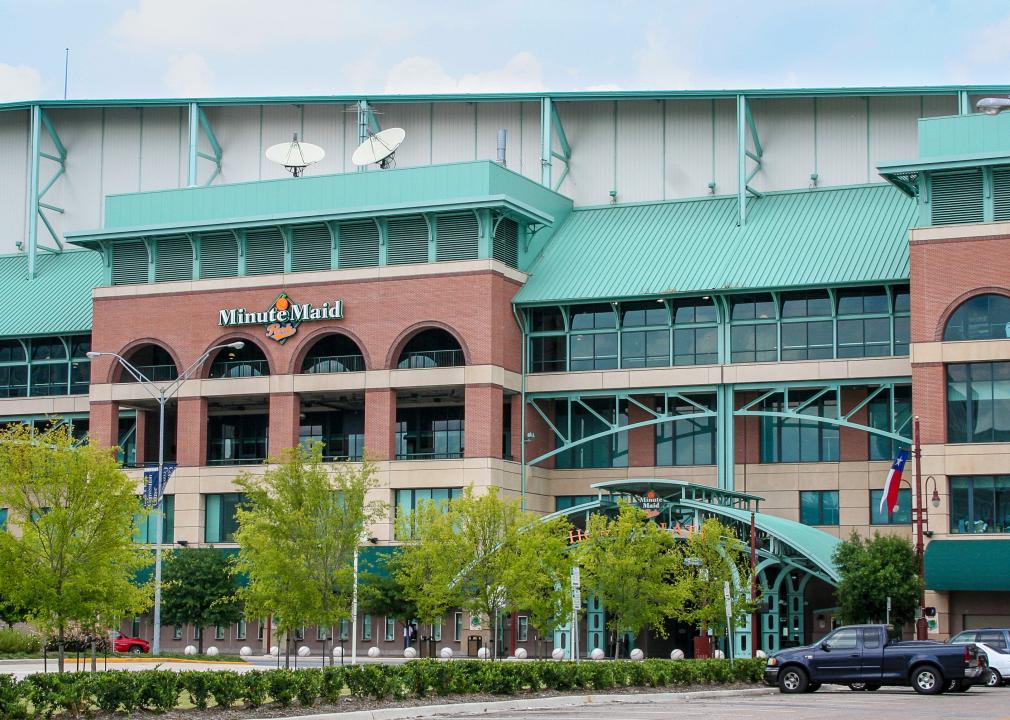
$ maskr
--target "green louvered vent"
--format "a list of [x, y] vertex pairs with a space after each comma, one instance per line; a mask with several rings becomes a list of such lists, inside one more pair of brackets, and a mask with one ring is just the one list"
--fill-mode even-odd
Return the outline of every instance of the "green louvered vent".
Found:
[[973, 223], [983, 222], [983, 186], [982, 173], [978, 170], [968, 172], [933, 174], [931, 178], [932, 187], [931, 200], [931, 220], [933, 225], [943, 225]]
[[280, 273], [284, 272], [284, 238], [279, 228], [275, 227], [253, 228], [246, 232], [246, 275], [260, 275]]
[[372, 220], [364, 222], [346, 223], [339, 226], [339, 268], [347, 268], [377, 266], [379, 262], [379, 234], [377, 226]]
[[201, 278], [233, 277], [238, 275], [238, 249], [235, 237], [231, 232], [212, 232], [203, 234], [200, 238], [201, 248]]
[[428, 249], [429, 233], [427, 221], [422, 215], [397, 217], [388, 219], [387, 230], [388, 256], [387, 261], [389, 265], [416, 263], [425, 263], [428, 259]]
[[322, 223], [308, 225], [296, 226], [291, 229], [292, 239], [292, 271], [306, 271], [329, 270], [331, 266], [331, 237], [328, 227]]
[[112, 285], [120, 285], [138, 284], [148, 282], [148, 250], [143, 240], [137, 240], [118, 243], [113, 246], [112, 267]]
[[436, 225], [437, 260], [442, 261], [453, 260], [474, 259], [478, 258], [478, 236], [479, 232], [477, 219], [475, 213], [469, 213], [437, 216]]
[[191, 242], [187, 236], [181, 235], [179, 236], [167, 236], [158, 238], [156, 242], [156, 259], [155, 278], [156, 282], [163, 282], [191, 280], [193, 271], [193, 251]]
[[1003, 221], [1010, 220], [1010, 168], [1006, 167], [993, 169], [993, 218], [997, 221]]
[[494, 235], [492, 252], [493, 258], [514, 268], [518, 267], [518, 225], [513, 219], [502, 219], [496, 226]]

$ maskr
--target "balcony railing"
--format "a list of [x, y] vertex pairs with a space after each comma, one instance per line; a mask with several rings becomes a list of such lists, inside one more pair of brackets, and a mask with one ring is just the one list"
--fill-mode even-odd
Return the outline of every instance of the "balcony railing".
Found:
[[210, 378], [234, 378], [255, 377], [269, 375], [269, 363], [264, 359], [260, 360], [235, 360], [217, 361], [212, 365], [210, 373]]
[[348, 372], [361, 372], [365, 370], [365, 365], [363, 356], [359, 355], [339, 355], [337, 356], [330, 356], [312, 357], [307, 360], [304, 373], [320, 373], [318, 374]]
[[445, 367], [456, 367], [466, 365], [462, 349], [447, 349], [445, 350], [432, 350], [407, 352], [403, 353], [397, 366], [400, 369], [411, 369]]
[[[134, 365], [140, 372], [151, 381], [171, 381], [177, 379], [178, 375], [178, 370], [174, 364], [158, 364], [156, 365]], [[121, 382], [128, 383], [137, 381], [128, 373], [124, 372], [121, 376]]]
[[463, 451], [457, 451], [455, 452], [430, 452], [408, 453], [404, 454], [398, 453], [395, 460], [436, 460], [463, 459]]

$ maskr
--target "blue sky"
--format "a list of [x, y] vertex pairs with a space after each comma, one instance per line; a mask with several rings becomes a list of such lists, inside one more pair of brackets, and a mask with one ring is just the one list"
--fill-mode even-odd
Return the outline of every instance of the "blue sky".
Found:
[[697, 2], [502, 0], [496, 2], [331, 0], [0, 0], [0, 101], [63, 97], [63, 48], [71, 48], [69, 98], [86, 98], [424, 92], [614, 89], [669, 89], [1010, 83], [1010, 3], [985, 0], [806, 0], [719, 1]]

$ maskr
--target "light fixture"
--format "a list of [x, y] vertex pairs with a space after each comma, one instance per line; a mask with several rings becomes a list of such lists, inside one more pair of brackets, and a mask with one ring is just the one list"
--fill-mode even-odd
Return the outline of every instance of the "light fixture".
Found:
[[923, 486], [923, 491], [928, 493], [929, 486], [932, 481], [933, 489], [930, 499], [931, 504], [935, 508], [939, 507], [941, 500], [938, 490], [938, 484], [934, 476], [930, 475], [926, 477]]
[[979, 100], [976, 104], [977, 109], [988, 115], [996, 115], [1005, 110], [1010, 109], [1010, 98], [998, 97], [987, 97]]
[[935, 486], [931, 498], [931, 503], [934, 508], [938, 508], [940, 504], [940, 496], [937, 489], [936, 490]]
[[244, 341], [237, 341], [232, 343], [227, 346], [237, 350], [241, 350], [244, 346]]

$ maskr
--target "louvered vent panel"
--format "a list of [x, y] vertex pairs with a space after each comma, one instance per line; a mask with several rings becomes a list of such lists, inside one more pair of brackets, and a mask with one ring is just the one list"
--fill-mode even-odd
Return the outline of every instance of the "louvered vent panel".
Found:
[[376, 224], [371, 221], [363, 222], [342, 224], [339, 229], [339, 268], [347, 268], [377, 266], [379, 262], [379, 233]]
[[331, 237], [328, 227], [322, 223], [308, 225], [296, 226], [292, 228], [292, 271], [305, 271], [329, 270], [331, 266]]
[[493, 258], [514, 268], [518, 267], [518, 224], [512, 219], [503, 219], [496, 225], [492, 251]]
[[428, 259], [428, 248], [429, 234], [427, 222], [423, 216], [418, 216], [395, 217], [388, 220], [387, 231], [388, 253], [387, 263], [391, 265], [396, 264], [425, 263]]
[[940, 225], [978, 223], [983, 221], [983, 185], [981, 172], [977, 170], [969, 172], [933, 174], [931, 180], [932, 185], [931, 202], [931, 219], [933, 225]]
[[148, 253], [145, 243], [141, 240], [118, 243], [113, 246], [112, 269], [112, 285], [124, 285], [144, 283], [148, 282]]
[[1003, 221], [1010, 220], [1010, 168], [995, 168], [993, 172], [994, 221]]
[[201, 234], [201, 278], [233, 277], [238, 275], [238, 250], [235, 236], [230, 232], [218, 232]]
[[156, 239], [157, 246], [155, 277], [156, 282], [166, 282], [192, 279], [193, 265], [193, 253], [192, 244], [187, 236], [166, 236]]
[[437, 232], [436, 238], [437, 246], [437, 260], [442, 261], [453, 260], [474, 259], [478, 258], [478, 225], [476, 215], [472, 213], [465, 214], [439, 215], [436, 222]]
[[284, 272], [284, 238], [279, 228], [272, 227], [250, 229], [246, 233], [246, 275], [264, 275]]

